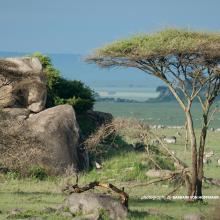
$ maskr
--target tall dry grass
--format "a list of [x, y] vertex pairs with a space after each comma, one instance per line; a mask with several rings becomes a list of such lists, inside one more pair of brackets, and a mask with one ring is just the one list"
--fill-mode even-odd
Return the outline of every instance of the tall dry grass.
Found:
[[30, 168], [34, 166], [38, 166], [49, 170], [46, 165], [48, 160], [50, 156], [45, 148], [43, 143], [39, 141], [37, 137], [34, 136], [32, 132], [29, 131], [27, 126], [25, 126], [25, 121], [20, 121], [8, 114], [4, 112], [0, 111], [0, 166], [5, 167], [13, 171], [17, 171], [23, 176], [27, 175]]

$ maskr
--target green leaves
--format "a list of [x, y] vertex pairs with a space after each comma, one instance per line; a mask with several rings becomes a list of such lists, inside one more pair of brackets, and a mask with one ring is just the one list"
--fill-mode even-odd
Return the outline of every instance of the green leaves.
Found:
[[165, 29], [165, 30], [151, 34], [139, 34], [129, 38], [116, 41], [97, 50], [88, 60], [91, 61], [101, 57], [111, 57], [138, 58], [142, 58], [146, 59], [151, 58], [155, 56], [164, 56], [181, 53], [195, 53], [204, 54], [210, 56], [220, 57], [220, 33], [215, 33], [195, 32], [183, 29]]
[[46, 78], [47, 82], [47, 100], [46, 105], [47, 107], [51, 107], [62, 104], [69, 104], [73, 106], [76, 111], [76, 112], [80, 112], [80, 113], [92, 108], [94, 103], [94, 93], [90, 88], [80, 81], [74, 80], [68, 80], [62, 77], [60, 71], [55, 68], [54, 67], [51, 60], [48, 56], [45, 56], [38, 52], [31, 55], [37, 57], [41, 61]]

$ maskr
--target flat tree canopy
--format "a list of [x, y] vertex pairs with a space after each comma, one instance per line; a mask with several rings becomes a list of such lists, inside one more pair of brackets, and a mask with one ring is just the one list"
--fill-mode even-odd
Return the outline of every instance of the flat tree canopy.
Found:
[[163, 31], [150, 34], [142, 34], [136, 35], [127, 39], [119, 40], [107, 45], [100, 49], [96, 50], [94, 54], [90, 56], [87, 60], [93, 61], [109, 57], [113, 57], [134, 59], [134, 60], [143, 58], [146, 59], [151, 59], [159, 56], [163, 57], [168, 56], [174, 54], [194, 54], [203, 55], [207, 59], [220, 59], [220, 33], [211, 33], [195, 32], [187, 30], [181, 29], [167, 29]]

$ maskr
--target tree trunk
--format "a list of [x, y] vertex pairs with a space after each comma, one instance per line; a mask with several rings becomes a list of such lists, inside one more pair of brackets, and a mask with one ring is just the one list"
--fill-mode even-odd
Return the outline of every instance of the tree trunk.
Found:
[[200, 136], [200, 144], [199, 148], [198, 163], [197, 165], [198, 169], [198, 174], [197, 187], [197, 191], [196, 196], [199, 197], [200, 200], [203, 200], [201, 199], [202, 193], [202, 186], [203, 172], [203, 164], [204, 150], [206, 138], [207, 132], [207, 116], [205, 113], [203, 116], [203, 125], [202, 130]]
[[188, 136], [188, 131], [187, 120], [185, 123], [185, 127], [184, 125], [185, 129], [185, 143], [184, 156], [184, 160], [186, 157], [186, 152], [188, 148], [188, 141], [189, 143]]
[[[194, 196], [196, 195], [197, 181], [197, 147], [196, 138], [194, 128], [192, 117], [190, 110], [187, 110], [186, 112], [186, 116], [188, 128], [189, 136], [191, 147], [192, 166], [192, 170], [191, 185], [191, 191], [189, 196]], [[189, 195], [189, 192], [188, 193]]]

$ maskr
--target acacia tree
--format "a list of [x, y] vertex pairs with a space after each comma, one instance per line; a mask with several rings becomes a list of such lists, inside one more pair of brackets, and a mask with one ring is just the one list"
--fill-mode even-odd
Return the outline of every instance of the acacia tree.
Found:
[[[88, 62], [95, 63], [101, 67], [106, 68], [118, 66], [125, 67], [133, 67], [141, 70], [162, 80], [167, 86], [176, 99], [185, 114], [188, 132], [190, 140], [191, 150], [191, 159], [192, 165], [190, 174], [186, 179], [189, 196], [196, 196], [198, 199], [202, 194], [203, 164], [203, 159], [207, 130], [213, 114], [211, 107], [215, 101], [220, 91], [220, 34], [214, 33], [210, 33], [194, 32], [185, 30], [170, 29], [148, 35], [144, 34], [121, 40], [115, 42], [95, 51], [92, 55], [87, 58]], [[201, 133], [198, 141], [195, 134], [195, 130], [191, 110], [192, 105], [195, 100], [200, 102], [203, 115]]]

